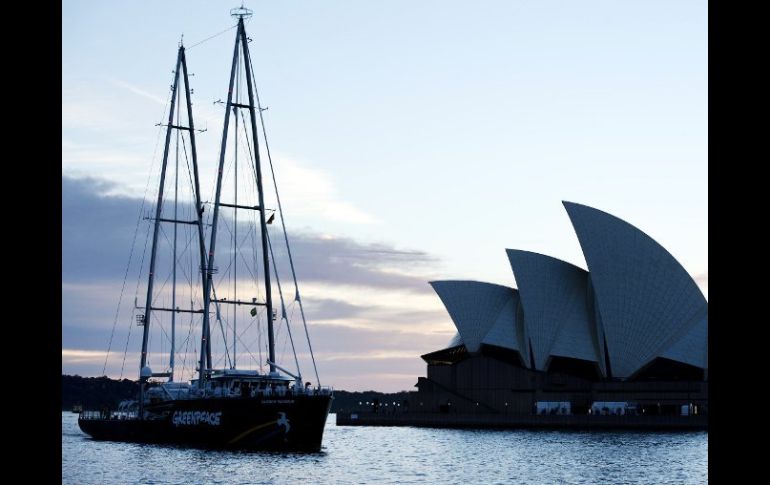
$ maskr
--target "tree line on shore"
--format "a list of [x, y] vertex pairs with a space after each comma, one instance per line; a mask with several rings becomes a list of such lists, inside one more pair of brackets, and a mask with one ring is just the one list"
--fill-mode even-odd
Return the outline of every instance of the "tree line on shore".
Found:
[[[136, 399], [139, 389], [138, 382], [128, 379], [117, 380], [106, 377], [82, 377], [78, 375], [62, 375], [61, 394], [63, 411], [68, 411], [80, 405], [84, 409], [99, 410], [106, 407], [115, 408], [122, 400]], [[381, 403], [390, 402], [400, 403], [407, 399], [408, 392], [386, 393], [374, 391], [352, 392], [340, 390], [335, 390], [331, 410], [332, 414], [338, 410], [353, 410], [361, 408], [358, 403], [372, 402], [376, 401]]]

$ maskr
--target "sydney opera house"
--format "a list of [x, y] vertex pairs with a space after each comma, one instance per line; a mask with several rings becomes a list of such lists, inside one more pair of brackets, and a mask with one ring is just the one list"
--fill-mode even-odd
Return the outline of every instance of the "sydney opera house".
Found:
[[608, 213], [580, 204], [564, 202], [584, 255], [588, 270], [543, 254], [520, 250], [505, 250], [517, 288], [475, 281], [437, 281], [431, 282], [458, 331], [447, 347], [421, 356], [427, 364], [427, 377], [420, 377], [408, 403], [411, 413], [469, 413], [514, 414], [695, 416], [708, 413], [708, 303], [693, 279], [666, 249], [638, 228]]

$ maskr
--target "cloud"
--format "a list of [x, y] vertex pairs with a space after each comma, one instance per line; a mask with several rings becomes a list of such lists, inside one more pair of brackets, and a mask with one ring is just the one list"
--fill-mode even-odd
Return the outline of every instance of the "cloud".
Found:
[[[79, 178], [62, 175], [62, 271], [67, 280], [113, 278], [122, 273], [140, 216], [141, 200], [126, 197], [116, 192], [117, 183], [91, 177]], [[430, 291], [425, 279], [405, 272], [418, 267], [429, 268], [439, 261], [424, 251], [399, 249], [383, 243], [362, 243], [346, 237], [337, 237], [308, 232], [294, 232], [289, 234], [295, 264], [303, 281], [342, 284], [423, 292]], [[279, 267], [288, 262], [282, 235], [274, 224], [271, 235]], [[141, 220], [138, 234], [143, 238], [147, 237], [149, 225]], [[144, 205], [144, 213], [150, 212], [150, 203]], [[244, 235], [249, 229], [243, 225], [239, 231]], [[179, 211], [189, 211], [189, 204]], [[404, 272], [397, 272], [400, 267]]]
[[[125, 89], [132, 93], [144, 98], [152, 101], [160, 105], [165, 106], [168, 100], [162, 97], [155, 94], [149, 92], [126, 82], [114, 79], [109, 79], [114, 85]], [[169, 94], [170, 97], [170, 91]]]
[[694, 277], [696, 283], [704, 294], [707, 300], [708, 298], [708, 271], [699, 274]]
[[341, 199], [337, 192], [334, 182], [326, 172], [311, 167], [306, 163], [302, 163], [285, 155], [275, 154], [276, 166], [280, 168], [280, 172], [276, 176], [280, 185], [282, 199], [286, 212], [292, 214], [292, 218], [298, 217], [313, 218], [322, 218], [328, 221], [358, 224], [369, 224], [380, 223], [376, 218], [351, 204]]
[[[408, 388], [425, 369], [420, 355], [444, 346], [453, 334], [451, 321], [428, 284], [440, 261], [425, 251], [399, 248], [382, 242], [364, 243], [348, 237], [324, 235], [305, 230], [289, 233], [313, 345], [322, 380], [339, 388], [397, 390]], [[141, 338], [141, 328], [135, 325], [134, 295], [143, 306], [144, 277], [138, 278], [139, 264], [144, 256], [145, 275], [149, 248], [150, 225], [140, 213], [141, 200], [122, 195], [119, 184], [103, 179], [62, 175], [62, 364], [64, 372], [100, 376], [114, 324], [115, 328], [106, 370], [107, 375], [118, 377], [123, 366], [123, 353], [127, 349], [124, 377], [136, 374], [136, 357]], [[281, 277], [287, 300], [287, 311], [292, 317], [292, 331], [305, 377], [310, 378], [313, 372], [289, 273], [283, 271]], [[197, 350], [196, 337], [185, 345], [178, 344], [199, 331], [199, 322], [180, 317], [177, 323], [178, 351], [186, 363], [185, 377], [191, 377]], [[137, 221], [141, 221], [121, 309], [116, 322], [116, 308]], [[256, 336], [242, 338], [239, 362], [257, 363], [259, 356]], [[293, 362], [284, 323], [278, 323], [276, 333], [277, 350], [283, 362]], [[271, 233], [279, 266], [288, 266], [281, 233]], [[156, 350], [151, 362], [154, 367], [168, 365]], [[169, 294], [159, 277], [160, 299]], [[251, 356], [241, 347], [243, 343], [254, 344]], [[154, 342], [167, 338], [155, 327]], [[249, 272], [238, 269], [245, 286]], [[232, 332], [229, 322], [224, 322], [226, 334]], [[150, 211], [152, 203], [146, 202], [144, 212]], [[238, 329], [245, 329], [248, 322], [240, 322]]]
[[704, 272], [695, 276], [695, 280], [699, 285], [703, 285], [707, 286], [708, 284], [708, 271]]
[[[392, 330], [388, 328], [374, 329], [359, 329], [336, 325], [312, 326], [311, 331], [316, 359], [322, 381], [340, 388], [355, 390], [379, 389], [393, 391], [411, 388], [418, 376], [423, 374], [425, 364], [419, 355], [444, 347], [449, 339], [446, 335], [434, 333], [424, 333], [416, 329], [410, 332]], [[104, 342], [81, 343], [80, 347], [73, 339], [62, 347], [62, 366], [65, 373], [87, 375], [100, 375], [105, 362], [107, 334], [99, 334]], [[141, 338], [140, 333], [134, 332], [124, 362], [125, 336], [116, 338], [107, 361], [106, 374], [112, 378], [123, 377], [135, 378], [138, 371], [138, 360], [139, 354], [136, 350]], [[194, 374], [197, 346], [193, 345], [185, 351], [181, 345], [177, 358], [177, 372], [188, 378]], [[278, 360], [285, 363], [290, 370], [295, 369], [288, 342], [284, 343], [285, 330], [277, 332], [277, 352]], [[299, 350], [298, 356], [302, 365], [303, 377], [307, 380], [313, 376], [309, 355], [306, 350]], [[167, 362], [163, 356], [156, 353], [150, 359], [151, 367], [164, 366]], [[243, 364], [258, 364], [245, 351], [239, 359]], [[384, 375], [401, 376], [400, 379], [380, 379]], [[305, 338], [295, 334], [295, 342], [300, 343]]]
[[70, 349], [62, 349], [62, 360], [73, 363], [103, 361], [107, 354], [107, 351], [82, 350]]
[[[159, 158], [163, 145], [156, 147], [162, 127], [152, 128], [155, 123], [166, 124], [167, 113], [157, 108], [168, 109], [171, 91], [159, 93], [122, 80], [109, 78], [69, 80], [62, 92], [62, 134], [66, 142], [62, 146], [62, 164], [64, 174], [108, 173], [124, 187], [136, 192], [144, 189], [145, 173], [154, 148], [155, 159]], [[325, 171], [274, 149], [273, 154], [283, 202], [288, 213], [292, 214], [292, 221], [326, 221], [345, 224], [377, 224], [379, 219], [344, 199], [332, 177]], [[223, 127], [224, 107], [201, 101], [195, 105], [196, 128], [210, 130], [211, 136], [197, 138], [199, 160], [218, 160], [220, 145], [219, 135]], [[214, 165], [200, 172], [202, 187], [213, 187]], [[266, 203], [275, 207], [272, 185], [266, 184]], [[233, 150], [231, 127], [229, 153]], [[266, 176], [270, 170], [266, 162], [264, 168]], [[241, 150], [246, 148], [241, 138]], [[262, 146], [262, 158], [267, 159]], [[208, 192], [204, 190], [204, 199], [208, 198]], [[225, 183], [225, 197], [229, 187]]]
[[[394, 289], [408, 289], [414, 291], [430, 291], [425, 279], [406, 273], [416, 266], [425, 268], [435, 264], [437, 260], [427, 253], [420, 251], [402, 251], [387, 245], [376, 243], [361, 243], [350, 238], [325, 236], [309, 233], [295, 233], [289, 235], [295, 262], [304, 281], [312, 282], [332, 282], [342, 284]], [[278, 252], [275, 258], [285, 257], [284, 246], [274, 245]], [[403, 269], [402, 273], [390, 268]]]

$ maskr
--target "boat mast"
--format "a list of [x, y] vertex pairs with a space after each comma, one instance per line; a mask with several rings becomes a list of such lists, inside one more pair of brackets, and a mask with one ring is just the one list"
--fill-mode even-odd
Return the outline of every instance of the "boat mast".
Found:
[[258, 192], [258, 200], [260, 209], [259, 214], [261, 231], [263, 264], [264, 269], [267, 317], [269, 360], [270, 375], [276, 373], [272, 302], [271, 291], [267, 231], [265, 215], [264, 199], [258, 137], [256, 121], [254, 92], [252, 84], [252, 76], [250, 64], [250, 57], [248, 47], [248, 42], [245, 30], [243, 15], [241, 15], [239, 21], [239, 29], [243, 52], [244, 64], [249, 102], [248, 106], [252, 135]]
[[[201, 203], [194, 121], [192, 111], [191, 93], [184, 46], [180, 44], [174, 74], [165, 142], [154, 222], [153, 234], [145, 311], [141, 319], [143, 334], [140, 368], [140, 412], [144, 403], [144, 385], [150, 377], [167, 377], [173, 381], [174, 354], [174, 342], [172, 337], [171, 373], [152, 373], [147, 366], [148, 340], [152, 311], [170, 311], [173, 315], [180, 312], [191, 313], [203, 313], [204, 321], [207, 321], [207, 314], [202, 310], [182, 310], [175, 307], [173, 301], [172, 308], [157, 308], [152, 306], [152, 302], [159, 231], [161, 221], [175, 224], [175, 235], [177, 223], [197, 225], [201, 269], [206, 267], [206, 258], [202, 216], [203, 208]], [[193, 176], [196, 219], [191, 221], [177, 219], [177, 209], [178, 185], [175, 186], [175, 207], [173, 219], [162, 218], [162, 207], [172, 130], [183, 130], [189, 133], [193, 171]], [[177, 115], [178, 126], [174, 124], [174, 112], [176, 108], [180, 75], [180, 65], [185, 91], [188, 126], [181, 126], [181, 118]], [[173, 251], [173, 271], [176, 272], [176, 247]], [[204, 275], [201, 280], [205, 290], [206, 279]], [[177, 173], [178, 171], [178, 154], [177, 156]]]
[[[238, 18], [238, 25], [230, 76], [218, 170], [217, 175], [216, 192], [212, 219], [211, 240], [209, 247], [206, 293], [204, 308], [207, 314], [211, 300], [211, 295], [217, 231], [220, 207], [229, 207], [235, 209], [251, 209], [259, 212], [265, 285], [265, 303], [253, 303], [266, 306], [267, 318], [270, 374], [276, 374], [272, 308], [272, 304], [267, 233], [256, 121], [254, 94], [251, 82], [252, 78], [249, 61], [248, 41], [243, 20], [251, 16], [251, 10], [242, 7], [231, 10], [231, 15]], [[254, 207], [226, 203], [221, 203], [221, 194], [229, 124], [231, 112], [237, 117], [239, 109], [247, 109], [249, 113], [253, 145], [256, 180], [258, 195], [258, 206]], [[248, 90], [248, 104], [233, 101], [234, 86], [239, 59], [239, 46], [241, 51]], [[206, 348], [210, 354], [210, 341], [201, 341], [201, 380], [205, 379], [203, 353]], [[237, 299], [231, 303], [242, 304]]]
[[[234, 205], [236, 206], [233, 211], [233, 246], [234, 250], [232, 255], [233, 259], [233, 299], [237, 302], [237, 279], [238, 253], [237, 251], [238, 237], [238, 148], [239, 120], [237, 111], [238, 107], [233, 107], [233, 112], [235, 120], [234, 139], [235, 150], [233, 151], [234, 155], [234, 168], [233, 172], [234, 178]], [[233, 352], [231, 368], [236, 370], [237, 356], [237, 307], [233, 312]], [[240, 64], [236, 73], [236, 104], [240, 103]]]
[[201, 340], [201, 348], [199, 366], [199, 387], [202, 389], [211, 366], [210, 325], [210, 319], [206, 317], [209, 313], [213, 281], [216, 239], [219, 217], [219, 211], [227, 136], [229, 125], [229, 115], [232, 97], [236, 63], [238, 54], [238, 39], [236, 39], [233, 56], [226, 109], [220, 153], [220, 159], [218, 167], [214, 205], [211, 226], [211, 235], [206, 272], [206, 282], [204, 286], [204, 322]]
[[[177, 268], [177, 251], [178, 229], [178, 224], [174, 224], [173, 233], [172, 262], [172, 303], [171, 308], [176, 310]], [[178, 220], [178, 215], [179, 153], [180, 132], [178, 129], [176, 135], [175, 158], [175, 174], [174, 189], [174, 220]], [[175, 356], [176, 326], [176, 312], [171, 312], [171, 343], [169, 363], [170, 371], [169, 382], [173, 382], [174, 378]], [[181, 127], [180, 114], [181, 102], [177, 107], [177, 125]]]
[[163, 197], [166, 173], [175, 106], [176, 106], [177, 91], [183, 48], [180, 46], [174, 73], [174, 81], [172, 86], [171, 103], [169, 113], [162, 166], [154, 220], [153, 238], [151, 252], [145, 308], [145, 313], [142, 319], [143, 333], [140, 368], [140, 380], [142, 384], [152, 375], [145, 371], [147, 360], [147, 349], [152, 310], [152, 301], [158, 240], [161, 218]]

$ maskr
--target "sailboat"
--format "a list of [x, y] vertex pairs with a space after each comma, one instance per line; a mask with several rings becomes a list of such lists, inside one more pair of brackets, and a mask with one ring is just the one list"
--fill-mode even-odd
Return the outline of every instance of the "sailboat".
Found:
[[[225, 112], [212, 210], [206, 210], [201, 195], [190, 85], [184, 45], [180, 41], [171, 93], [157, 201], [151, 221], [152, 237], [145, 304], [135, 318], [142, 331], [138, 399], [121, 402], [117, 409], [80, 412], [78, 423], [81, 430], [95, 439], [241, 449], [319, 451], [334, 390], [320, 385], [316, 368], [316, 385], [303, 382], [291, 333], [268, 227], [279, 213], [298, 306], [308, 334], [280, 203], [276, 186], [277, 210], [266, 208], [257, 123], [264, 127], [244, 22], [253, 13], [242, 6], [230, 11], [238, 21]], [[258, 370], [237, 366], [238, 342], [243, 346], [243, 331], [236, 326], [245, 319], [250, 325], [266, 323], [266, 360], [260, 361]], [[190, 318], [188, 334], [200, 322], [200, 350], [195, 371], [188, 383], [179, 380], [177, 328], [183, 316]], [[163, 372], [152, 372], [150, 357], [157, 363], [157, 354], [150, 352], [151, 328], [162, 317], [171, 319], [169, 361]], [[275, 325], [285, 322], [297, 370], [292, 372], [276, 361]], [[169, 295], [168, 281], [159, 281], [160, 241], [170, 242], [171, 305], [163, 304]], [[189, 285], [177, 284], [179, 260], [188, 260], [198, 271], [184, 271]], [[188, 179], [189, 210], [185, 212], [180, 199], [180, 177]], [[221, 360], [212, 359], [213, 336], [221, 334]], [[173, 207], [165, 200], [170, 189], [168, 173], [174, 174]], [[187, 285], [190, 308], [182, 308], [180, 290]], [[170, 164], [172, 140], [176, 139], [176, 164]], [[183, 252], [179, 247], [180, 232], [189, 236]], [[237, 233], [244, 221], [251, 221], [251, 231]], [[277, 306], [271, 282], [276, 281], [280, 302]], [[186, 122], [182, 118], [182, 92], [185, 100]], [[242, 242], [252, 242], [246, 258]], [[235, 145], [229, 158], [227, 148], [232, 138]], [[274, 180], [266, 135], [264, 139]], [[261, 358], [262, 332], [257, 340]], [[219, 252], [217, 243], [231, 246]], [[238, 154], [245, 151], [247, 158], [238, 161]], [[220, 259], [228, 270], [219, 272]], [[237, 273], [248, 269], [248, 279]], [[180, 151], [186, 160], [180, 167]], [[165, 228], [174, 227], [170, 238]], [[249, 351], [252, 362], [257, 358]], [[312, 356], [309, 335], [307, 341]]]

